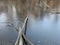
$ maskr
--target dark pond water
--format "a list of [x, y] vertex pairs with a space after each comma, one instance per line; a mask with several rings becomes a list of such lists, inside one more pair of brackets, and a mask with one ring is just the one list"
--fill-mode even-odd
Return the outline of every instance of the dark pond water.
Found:
[[34, 16], [30, 16], [28, 20], [27, 29], [26, 34], [27, 38], [33, 42], [34, 44], [35, 45], [60, 45], [60, 14], [56, 14], [49, 13], [45, 14], [45, 16], [41, 19], [42, 18], [38, 18], [36, 19], [32, 17]]

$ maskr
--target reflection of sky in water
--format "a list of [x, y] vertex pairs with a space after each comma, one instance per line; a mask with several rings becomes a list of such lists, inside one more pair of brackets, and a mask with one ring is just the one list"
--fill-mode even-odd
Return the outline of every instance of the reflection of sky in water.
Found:
[[40, 21], [34, 20], [34, 19], [30, 17], [28, 22], [27, 33], [26, 33], [28, 38], [37, 45], [41, 44], [42, 45], [49, 45], [50, 42], [50, 45], [53, 45], [51, 44], [56, 45], [60, 45], [60, 14], [57, 14], [58, 18], [56, 22], [56, 14], [49, 14], [49, 18], [46, 16], [44, 16], [43, 20], [38, 20]]
[[0, 23], [6, 21], [7, 20], [6, 13], [1, 13], [0, 16]]

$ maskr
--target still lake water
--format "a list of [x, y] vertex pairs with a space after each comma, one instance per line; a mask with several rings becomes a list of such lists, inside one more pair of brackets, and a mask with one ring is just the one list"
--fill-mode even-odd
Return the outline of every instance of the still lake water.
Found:
[[36, 19], [32, 17], [34, 16], [30, 16], [28, 19], [27, 29], [26, 34], [27, 38], [33, 42], [34, 44], [35, 45], [60, 45], [60, 14], [56, 14], [49, 13], [45, 14], [42, 18], [41, 20], [41, 18], [39, 19], [40, 18]]
[[[26, 34], [27, 38], [33, 42], [34, 44], [35, 45], [60, 45], [60, 14], [56, 14], [46, 13], [48, 14], [44, 14], [44, 15], [41, 19], [39, 15], [37, 18], [35, 18], [32, 16], [29, 17], [28, 22]], [[1, 41], [4, 41], [8, 43], [12, 43], [9, 45], [13, 45], [11, 44], [15, 45], [14, 44], [17, 38], [18, 34], [17, 30], [19, 29], [17, 28], [23, 24], [20, 19], [22, 19], [19, 17], [21, 16], [16, 14], [16, 10], [14, 6], [12, 8], [12, 13], [14, 14], [10, 15], [10, 13], [8, 16], [8, 12], [6, 8], [3, 9], [2, 12], [0, 10], [0, 41], [1, 39], [0, 44], [1, 45], [3, 45], [3, 43], [1, 44]], [[4, 5], [4, 4], [3, 3], [3, 5]], [[0, 7], [1, 7], [1, 6], [0, 5]], [[6, 11], [7, 11], [7, 12], [6, 13]], [[24, 17], [24, 16], [23, 15], [23, 17]]]

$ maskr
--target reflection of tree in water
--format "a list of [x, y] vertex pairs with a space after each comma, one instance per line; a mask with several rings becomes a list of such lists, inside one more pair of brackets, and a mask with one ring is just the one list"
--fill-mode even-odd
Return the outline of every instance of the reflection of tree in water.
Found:
[[42, 7], [40, 14], [40, 18], [43, 19], [44, 15], [44, 11]]
[[55, 22], [59, 21], [58, 20], [58, 14], [56, 14], [55, 17]]
[[0, 12], [5, 11], [6, 13], [7, 9], [7, 3], [5, 2], [0, 1]]
[[18, 18], [21, 20], [24, 20], [27, 15], [27, 9], [26, 4], [26, 0], [21, 0], [17, 1], [17, 2], [16, 6]]
[[[34, 7], [34, 11], [33, 12], [34, 12], [36, 18], [40, 18], [40, 19], [43, 19], [43, 16], [44, 16], [44, 4], [43, 4], [43, 0], [39, 0], [34, 3], [37, 3], [35, 4], [36, 6]], [[37, 4], [37, 5], [36, 4]]]

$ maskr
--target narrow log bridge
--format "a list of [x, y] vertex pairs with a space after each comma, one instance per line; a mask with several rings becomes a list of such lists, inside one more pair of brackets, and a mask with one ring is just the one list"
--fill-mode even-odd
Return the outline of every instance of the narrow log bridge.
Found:
[[[24, 45], [24, 41], [26, 45], [34, 45], [25, 35], [24, 31], [23, 33], [23, 29], [26, 25], [28, 20], [28, 18], [27, 16], [25, 20], [22, 28], [20, 26], [19, 28], [18, 35], [15, 45]], [[25, 29], [25, 31], [26, 31], [26, 30]]]

